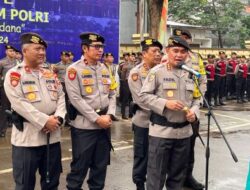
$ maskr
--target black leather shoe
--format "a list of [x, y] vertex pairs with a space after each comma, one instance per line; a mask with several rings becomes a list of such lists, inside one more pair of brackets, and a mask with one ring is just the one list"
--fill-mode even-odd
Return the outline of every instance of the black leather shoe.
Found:
[[202, 190], [204, 189], [204, 185], [196, 180], [193, 176], [186, 178], [185, 182], [184, 183], [184, 187], [187, 187], [192, 189], [193, 190]]
[[124, 116], [121, 117], [123, 118], [121, 119], [128, 120], [128, 117]]
[[138, 183], [140, 184], [136, 184], [136, 188], [137, 186], [136, 190], [145, 190], [145, 188], [144, 183]]

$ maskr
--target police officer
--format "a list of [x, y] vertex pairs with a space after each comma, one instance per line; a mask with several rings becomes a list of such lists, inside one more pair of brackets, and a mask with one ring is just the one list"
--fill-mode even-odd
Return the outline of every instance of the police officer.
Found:
[[118, 71], [117, 71], [119, 78], [119, 103], [122, 103], [122, 92], [123, 84], [122, 86], [123, 80], [121, 76], [122, 67], [126, 64], [127, 64], [127, 63], [129, 59], [130, 53], [125, 52], [124, 54], [123, 52], [123, 58], [122, 63], [121, 61], [118, 67]]
[[16, 66], [16, 55], [15, 48], [11, 45], [5, 45], [5, 49], [6, 57], [0, 60], [0, 93], [1, 99], [0, 97], [1, 102], [0, 115], [1, 115], [0, 124], [0, 137], [5, 137], [6, 130], [8, 125], [8, 118], [5, 112], [6, 109], [10, 109], [10, 103], [6, 96], [4, 89], [3, 83], [4, 83], [5, 76], [8, 70], [9, 70], [15, 66]]
[[123, 119], [127, 120], [128, 118], [126, 114], [126, 107], [129, 106], [129, 117], [132, 117], [132, 112], [130, 104], [132, 100], [131, 93], [129, 89], [128, 82], [128, 78], [130, 71], [134, 66], [135, 62], [135, 58], [136, 54], [135, 53], [131, 53], [129, 56], [128, 62], [127, 62], [122, 66], [121, 71], [121, 90], [122, 100], [121, 109], [122, 119]]
[[230, 100], [234, 97], [231, 96], [235, 95], [235, 84], [236, 86], [235, 77], [235, 70], [236, 66], [238, 63], [237, 58], [237, 54], [236, 52], [232, 52], [231, 54], [231, 58], [228, 62], [226, 68], [226, 77], [227, 93], [227, 99]]
[[[60, 83], [53, 73], [53, 71], [43, 66], [47, 44], [42, 38], [42, 37], [35, 33], [25, 33], [21, 35], [22, 52], [24, 57], [23, 62], [8, 71], [4, 83], [6, 94], [11, 103], [11, 107], [15, 112], [12, 113], [19, 116], [17, 120], [13, 121], [14, 125], [12, 129], [11, 141], [13, 149], [12, 151], [13, 173], [16, 185], [15, 189], [22, 190], [35, 190], [36, 176], [37, 169], [39, 171], [41, 178], [41, 190], [53, 189], [57, 189], [59, 184], [59, 178], [62, 171], [60, 140], [60, 125], [63, 121], [66, 112], [65, 105], [64, 94]], [[46, 162], [48, 158], [46, 153], [47, 135], [50, 132], [50, 140], [49, 145], [50, 155], [49, 168], [47, 168]], [[50, 182], [46, 184], [46, 171], [49, 171]]]
[[117, 83], [115, 78], [116, 72], [116, 65], [112, 62], [114, 62], [114, 57], [112, 53], [105, 53], [104, 56], [104, 65], [108, 68], [110, 75], [111, 80], [111, 84], [110, 89], [112, 90], [116, 90], [117, 86], [118, 88], [118, 83]]
[[185, 178], [185, 174], [186, 166], [188, 161], [190, 144], [190, 138], [192, 134], [192, 128], [190, 123], [197, 121], [199, 115], [200, 99], [193, 99], [194, 81], [190, 78], [190, 74], [186, 71], [177, 69], [177, 64], [185, 60], [188, 56], [188, 51], [190, 48], [187, 42], [179, 37], [173, 36], [168, 39], [168, 45], [165, 52], [168, 54], [168, 62], [165, 64], [161, 64], [151, 69], [143, 85], [140, 96], [143, 105], [148, 107], [152, 111], [150, 119], [151, 122], [149, 128], [149, 149], [148, 156], [147, 179], [147, 190], [161, 190], [165, 183], [167, 190], [177, 190], [181, 189]]
[[[191, 143], [188, 166], [187, 171], [186, 178], [184, 184], [185, 187], [187, 187], [191, 188], [195, 190], [200, 190], [204, 188], [204, 185], [199, 182], [194, 178], [193, 173], [195, 158], [194, 152], [195, 146], [196, 137], [198, 136], [199, 128], [200, 126], [198, 121], [194, 123], [192, 123], [192, 127], [194, 132], [191, 138], [190, 144]], [[205, 69], [203, 61], [201, 57], [198, 53], [192, 52], [190, 49], [188, 58], [185, 60], [186, 64], [190, 65], [194, 70], [198, 71], [201, 75], [200, 79], [195, 79], [199, 85], [200, 88], [202, 93], [205, 94], [207, 85], [207, 81]], [[175, 29], [172, 34], [179, 36], [183, 39], [189, 44], [190, 44], [192, 40], [192, 36], [191, 34], [188, 30], [180, 29]], [[203, 102], [201, 95], [196, 85], [193, 93], [193, 97], [200, 100], [201, 105]]]
[[139, 93], [145, 80], [147, 75], [151, 68], [160, 63], [161, 59], [160, 53], [161, 55], [162, 45], [157, 40], [149, 38], [141, 42], [142, 52], [142, 62], [130, 71], [130, 74], [128, 80], [129, 86], [132, 96], [134, 104], [134, 111], [135, 113], [132, 119], [132, 127], [134, 134], [134, 153], [133, 174], [132, 172], [133, 181], [136, 185], [138, 190], [145, 190], [144, 184], [146, 180], [147, 169], [148, 149], [148, 130], [149, 124], [150, 110], [141, 105], [139, 95]]
[[205, 67], [207, 76], [207, 90], [205, 95], [207, 99], [209, 105], [212, 106], [212, 102], [211, 101], [214, 89], [214, 80], [215, 74], [214, 59], [214, 55], [210, 54], [208, 54], [207, 57], [207, 63]]
[[72, 190], [80, 189], [89, 169], [89, 178], [87, 182], [90, 190], [101, 190], [104, 188], [106, 173], [110, 160], [110, 150], [111, 146], [110, 131], [110, 127], [112, 123], [111, 117], [115, 115], [116, 99], [114, 90], [110, 90], [110, 86], [111, 82], [109, 72], [105, 65], [99, 62], [103, 54], [104, 43], [104, 39], [101, 35], [94, 33], [82, 33], [80, 36], [83, 55], [80, 60], [77, 61], [68, 67], [65, 82], [68, 95], [72, 105], [77, 111], [77, 116], [72, 122], [71, 134], [72, 140], [72, 155], [71, 170], [67, 177], [67, 189]]
[[[224, 101], [223, 103], [223, 98], [225, 94], [226, 78], [226, 67], [227, 63], [226, 56], [224, 51], [220, 51], [219, 54], [220, 58], [219, 59], [215, 64], [215, 101], [214, 105], [217, 106], [221, 105], [225, 105]], [[219, 103], [218, 100], [218, 96], [219, 98]]]
[[65, 76], [67, 67], [69, 66], [70, 58], [70, 54], [66, 51], [62, 51], [60, 56], [61, 60], [60, 62], [54, 65], [53, 66], [53, 71], [57, 74], [58, 78], [63, 85], [64, 87], [65, 80]]
[[74, 57], [74, 53], [72, 51], [68, 51], [69, 57], [69, 64], [73, 63]]
[[240, 63], [236, 66], [235, 70], [236, 80], [236, 85], [237, 99], [237, 103], [245, 103], [246, 101], [244, 99], [244, 95], [246, 88], [246, 84], [248, 68], [246, 60], [246, 58], [243, 54], [243, 56], [241, 56]]

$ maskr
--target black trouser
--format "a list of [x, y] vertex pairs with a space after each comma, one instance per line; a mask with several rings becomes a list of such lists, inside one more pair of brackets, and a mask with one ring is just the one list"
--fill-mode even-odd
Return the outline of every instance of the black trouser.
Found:
[[132, 115], [132, 111], [129, 105], [130, 105], [131, 99], [132, 101], [131, 94], [128, 84], [128, 81], [126, 80], [124, 81], [122, 81], [121, 84], [121, 92], [120, 96], [122, 96], [122, 100], [121, 111], [122, 116], [126, 116], [126, 106], [129, 106], [129, 111], [129, 115]]
[[11, 108], [10, 102], [9, 101], [4, 90], [4, 87], [1, 87], [1, 101], [0, 116], [1, 116], [0, 123], [0, 133], [5, 133], [8, 126], [8, 119], [10, 118], [8, 118], [6, 113], [5, 112], [6, 109], [10, 110]]
[[237, 97], [238, 101], [239, 99], [243, 100], [244, 96], [244, 93], [246, 89], [246, 78], [240, 77], [239, 76], [236, 80], [236, 85]]
[[13, 145], [12, 153], [13, 169], [13, 174], [16, 185], [15, 190], [34, 190], [36, 182], [36, 174], [37, 168], [41, 177], [40, 183], [42, 190], [56, 190], [58, 189], [60, 174], [62, 172], [61, 155], [61, 150], [60, 143], [55, 143], [50, 145], [50, 163], [49, 167], [50, 177], [50, 183], [48, 184], [46, 183], [47, 157], [46, 146], [32, 147], [18, 147]]
[[210, 80], [207, 80], [207, 90], [205, 94], [205, 95], [208, 101], [208, 103], [211, 103], [211, 99], [214, 92], [214, 81]]
[[[68, 112], [70, 103], [68, 95], [66, 90], [65, 83], [63, 82], [61, 82], [63, 89], [63, 90], [65, 94], [65, 103], [67, 112]], [[69, 124], [70, 120], [68, 114], [69, 113], [66, 113], [65, 118], [66, 122], [68, 122]]]
[[236, 84], [235, 75], [233, 74], [227, 74], [226, 78], [227, 92], [227, 97], [228, 95], [233, 96], [231, 95], [235, 94], [236, 88]]
[[247, 97], [249, 101], [250, 99], [250, 78], [247, 78]]
[[66, 179], [67, 183], [67, 189], [72, 190], [81, 190], [82, 185], [86, 176], [88, 169], [90, 169], [89, 174], [89, 178], [87, 182], [90, 190], [101, 190], [104, 188], [105, 180], [106, 176], [107, 166], [110, 162], [110, 146], [109, 142], [107, 138], [110, 138], [110, 129], [104, 130], [88, 130], [78, 129], [73, 127], [71, 128], [72, 148], [72, 155], [71, 170]]
[[132, 173], [133, 181], [135, 184], [144, 184], [146, 180], [147, 169], [148, 151], [148, 137], [149, 129], [136, 126], [135, 124], [132, 124], [132, 126], [134, 133], [134, 158], [133, 169]]
[[[147, 174], [147, 190], [162, 190], [165, 182], [167, 190], [178, 190], [182, 189], [183, 182], [185, 177], [186, 168], [188, 159], [188, 155], [190, 146], [190, 138], [180, 139], [168, 139], [149, 136], [149, 146]], [[167, 179], [165, 178], [167, 174]]]
[[219, 95], [219, 99], [222, 99], [224, 97], [225, 93], [226, 77], [224, 76], [225, 77], [215, 75], [215, 84], [214, 82], [215, 88], [215, 90], [214, 97], [216, 101]]
[[193, 134], [190, 139], [190, 150], [188, 158], [188, 164], [187, 166], [186, 177], [188, 181], [188, 178], [192, 176], [193, 168], [194, 170], [195, 154], [195, 147], [196, 137], [198, 136], [199, 132], [200, 123], [198, 119], [197, 122], [192, 123]]

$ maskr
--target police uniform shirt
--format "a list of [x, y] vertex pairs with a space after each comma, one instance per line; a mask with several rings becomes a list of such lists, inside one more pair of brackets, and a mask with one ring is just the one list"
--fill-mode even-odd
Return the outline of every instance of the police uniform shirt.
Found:
[[65, 82], [66, 69], [68, 68], [69, 64], [65, 64], [61, 62], [58, 63], [53, 66], [56, 70], [57, 75], [59, 80], [63, 83]]
[[139, 127], [148, 128], [149, 126], [150, 110], [145, 107], [140, 101], [140, 99], [139, 94], [143, 84], [148, 74], [149, 70], [144, 63], [145, 62], [142, 62], [131, 70], [128, 78], [128, 82], [130, 90], [134, 103], [138, 105], [141, 108], [139, 109], [138, 109], [132, 119], [132, 123]]
[[79, 113], [74, 121], [72, 121], [72, 125], [77, 128], [84, 129], [101, 129], [95, 122], [99, 115], [95, 112], [98, 110], [102, 110], [108, 108], [107, 114], [115, 115], [116, 103], [116, 98], [115, 91], [110, 89], [111, 81], [108, 68], [104, 64], [98, 63], [95, 65], [89, 65], [83, 55], [82, 58], [68, 67], [66, 72], [65, 83], [66, 88], [71, 104], [76, 108]]
[[16, 59], [10, 60], [10, 59], [6, 57], [0, 60], [0, 74], [1, 80], [4, 80], [6, 74], [8, 70], [9, 70], [17, 65], [17, 63]]
[[[8, 71], [6, 75], [6, 79], [4, 83], [6, 94], [11, 103], [12, 110], [14, 110], [24, 118], [28, 121], [24, 121], [24, 128], [22, 132], [18, 130], [14, 127], [12, 128], [11, 143], [16, 146], [21, 146], [25, 147], [46, 145], [47, 142], [46, 139], [47, 134], [41, 131], [45, 125], [48, 120], [50, 115], [61, 116], [63, 119], [66, 113], [65, 103], [65, 99], [60, 82], [53, 73], [54, 72], [45, 67], [41, 66], [40, 69], [34, 72], [28, 67], [27, 67], [24, 62]], [[60, 141], [60, 129], [59, 129], [51, 133], [50, 138], [50, 143], [55, 143]]]
[[[167, 64], [161, 64], [151, 69], [144, 83], [140, 94], [141, 102], [154, 112], [167, 118], [169, 122], [177, 123], [181, 123], [186, 121], [186, 111], [173, 111], [166, 108], [166, 102], [169, 100], [178, 100], [183, 102], [185, 106], [193, 110], [197, 118], [199, 118], [199, 114], [200, 100], [193, 98], [193, 92], [195, 87], [193, 80], [189, 78], [189, 73], [183, 70], [173, 68]], [[181, 139], [189, 137], [192, 135], [192, 129], [190, 124], [182, 128], [175, 129], [171, 127], [162, 126], [155, 124], [154, 125], [150, 124], [149, 129], [149, 135], [156, 137], [176, 139]]]

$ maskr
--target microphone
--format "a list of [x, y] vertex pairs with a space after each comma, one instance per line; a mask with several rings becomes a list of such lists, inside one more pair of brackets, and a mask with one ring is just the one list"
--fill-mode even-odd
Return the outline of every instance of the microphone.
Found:
[[180, 62], [177, 64], [177, 68], [182, 69], [194, 75], [198, 78], [200, 78], [201, 74], [193, 69], [187, 66], [186, 66], [184, 62]]

